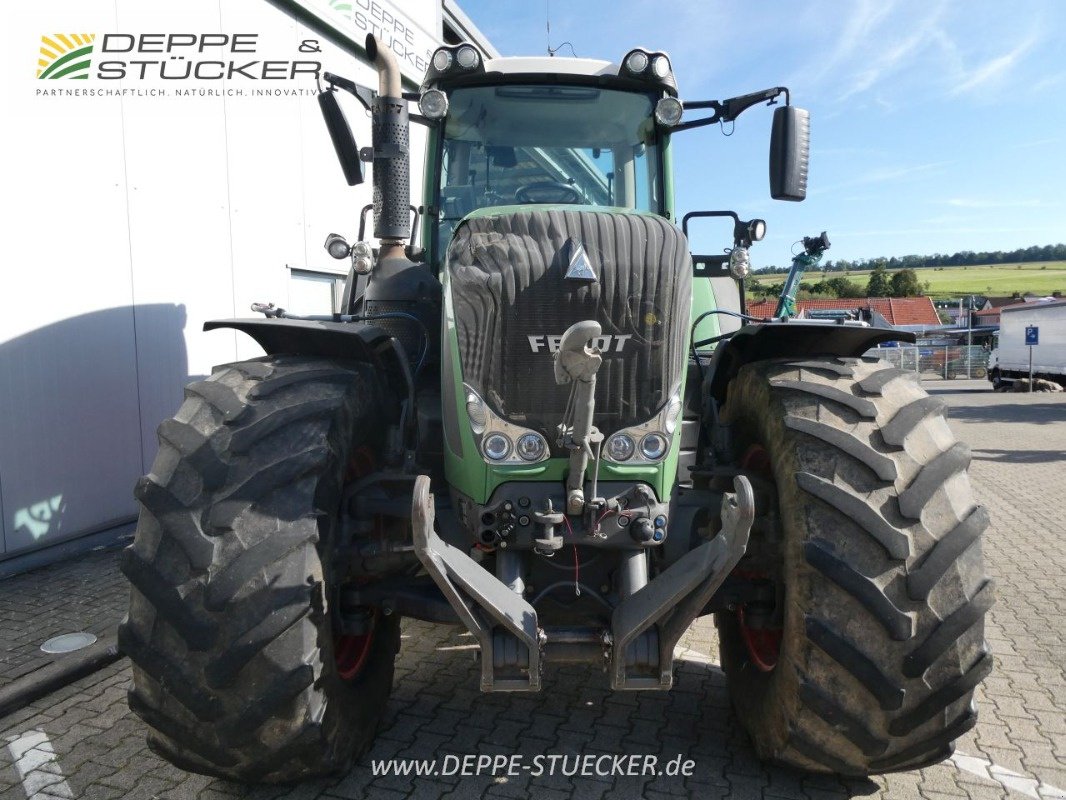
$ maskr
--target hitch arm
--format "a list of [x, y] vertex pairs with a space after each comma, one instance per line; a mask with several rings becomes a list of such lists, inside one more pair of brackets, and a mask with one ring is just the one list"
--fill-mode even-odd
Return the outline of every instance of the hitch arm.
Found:
[[483, 691], [539, 691], [541, 687], [541, 658], [542, 634], [535, 609], [520, 595], [506, 586], [462, 551], [444, 541], [434, 530], [435, 513], [428, 475], [419, 475], [415, 481], [412, 503], [412, 535], [415, 553], [460, 620], [475, 637], [480, 645], [482, 666], [481, 687]]
[[733, 493], [723, 494], [721, 510], [721, 529], [715, 538], [692, 550], [639, 590], [622, 601], [612, 612], [611, 689], [670, 689], [673, 681], [673, 649], [686, 630], [700, 613], [745, 552], [754, 516], [754, 495], [749, 481], [743, 476], [735, 476]]

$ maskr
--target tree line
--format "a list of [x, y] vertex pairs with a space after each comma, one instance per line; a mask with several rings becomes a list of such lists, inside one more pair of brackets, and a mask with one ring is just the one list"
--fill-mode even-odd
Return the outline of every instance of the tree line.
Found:
[[[825, 272], [841, 272], [873, 270], [880, 266], [891, 271], [902, 269], [918, 269], [930, 267], [991, 265], [1066, 260], [1066, 244], [1034, 246], [1007, 251], [959, 251], [951, 254], [911, 255], [850, 260], [842, 259], [825, 261], [818, 269]], [[789, 267], [769, 266], [756, 271], [765, 274], [783, 274], [789, 272]]]
[[[801, 299], [820, 296], [831, 298], [889, 297], [911, 297], [924, 295], [924, 288], [914, 268], [904, 268], [890, 274], [884, 265], [876, 265], [870, 274], [865, 286], [842, 276], [822, 279], [818, 281], [800, 281], [798, 295]], [[752, 282], [748, 283], [749, 291], [756, 295], [779, 296], [784, 287], [784, 281], [775, 283]]]

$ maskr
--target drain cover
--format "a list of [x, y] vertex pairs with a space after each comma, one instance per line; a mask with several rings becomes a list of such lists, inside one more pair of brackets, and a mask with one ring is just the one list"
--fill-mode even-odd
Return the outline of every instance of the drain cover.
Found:
[[53, 637], [42, 644], [40, 648], [42, 652], [53, 654], [62, 654], [76, 651], [94, 644], [98, 640], [95, 635], [85, 632], [76, 632]]

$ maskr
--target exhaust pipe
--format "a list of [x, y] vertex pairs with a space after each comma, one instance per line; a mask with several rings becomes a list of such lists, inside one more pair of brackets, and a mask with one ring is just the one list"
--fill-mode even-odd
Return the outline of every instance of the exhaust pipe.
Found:
[[404, 247], [410, 235], [409, 121], [407, 103], [402, 96], [400, 69], [396, 57], [386, 49], [381, 49], [375, 36], [368, 33], [365, 43], [366, 53], [377, 69], [379, 78], [379, 95], [374, 102], [372, 112], [372, 145], [376, 155], [373, 170], [374, 236], [381, 241], [380, 259], [404, 255]]

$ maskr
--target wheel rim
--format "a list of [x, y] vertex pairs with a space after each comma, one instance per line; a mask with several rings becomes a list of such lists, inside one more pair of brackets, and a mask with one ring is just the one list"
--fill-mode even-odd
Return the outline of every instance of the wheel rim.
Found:
[[[741, 638], [747, 651], [750, 663], [761, 672], [768, 673], [775, 669], [779, 660], [783, 633], [783, 628], [752, 627], [746, 618], [746, 604], [740, 604], [736, 609], [736, 618]], [[772, 463], [768, 451], [760, 444], [754, 444], [748, 448], [741, 460], [741, 471], [753, 473], [765, 481], [773, 482]], [[734, 571], [735, 577], [753, 580], [770, 580], [771, 576], [765, 573], [739, 569]]]

